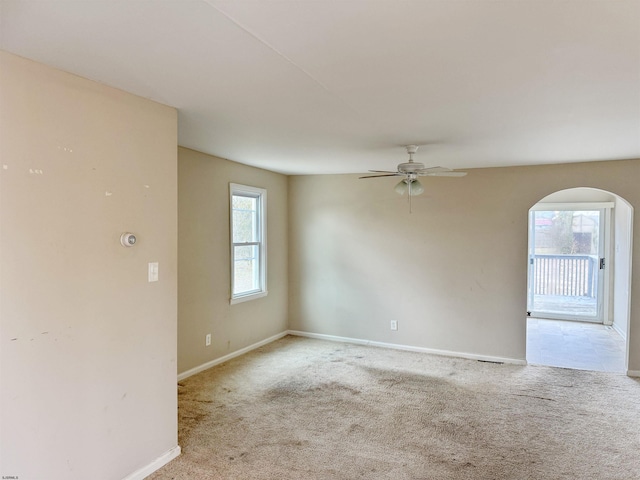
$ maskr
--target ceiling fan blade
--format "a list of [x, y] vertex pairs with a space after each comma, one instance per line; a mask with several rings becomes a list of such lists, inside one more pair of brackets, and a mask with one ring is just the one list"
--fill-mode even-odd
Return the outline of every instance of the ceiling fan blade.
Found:
[[378, 173], [398, 174], [400, 172], [394, 171], [389, 171], [373, 170], [369, 170], [369, 172]]
[[419, 173], [420, 176], [429, 176], [450, 177], [462, 177], [467, 175], [467, 172], [449, 171], [439, 171], [441, 172], [423, 173]]
[[420, 169], [421, 170], [417, 173], [426, 173], [445, 172], [450, 172], [453, 170], [452, 169], [444, 167], [438, 166], [435, 167], [431, 167]]
[[402, 176], [402, 174], [396, 173], [390, 173], [388, 174], [375, 175], [365, 176], [359, 177], [359, 179], [376, 178], [384, 177], [397, 176]]

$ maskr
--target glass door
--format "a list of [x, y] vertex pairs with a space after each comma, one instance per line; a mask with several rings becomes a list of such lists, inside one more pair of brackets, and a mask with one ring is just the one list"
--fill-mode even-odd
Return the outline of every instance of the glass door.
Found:
[[605, 248], [605, 228], [608, 223], [608, 209], [600, 208], [580, 209], [575, 207], [556, 205], [552, 207], [539, 204], [530, 211], [529, 240], [528, 307], [529, 315], [536, 317], [598, 322], [603, 323], [603, 309], [604, 276], [606, 267]]

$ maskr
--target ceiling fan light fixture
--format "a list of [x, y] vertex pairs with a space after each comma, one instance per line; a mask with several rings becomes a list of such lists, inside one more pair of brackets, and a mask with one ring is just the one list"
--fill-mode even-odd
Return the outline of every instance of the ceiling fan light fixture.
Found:
[[416, 179], [411, 181], [409, 187], [409, 192], [411, 196], [416, 196], [421, 194], [424, 192], [424, 188], [422, 184]]
[[422, 184], [416, 179], [402, 179], [394, 188], [395, 192], [401, 195], [403, 195], [408, 192], [410, 196], [416, 196], [421, 194], [424, 192], [424, 188]]
[[395, 192], [400, 195], [404, 195], [408, 190], [408, 186], [407, 185], [406, 180], [402, 179], [394, 188]]

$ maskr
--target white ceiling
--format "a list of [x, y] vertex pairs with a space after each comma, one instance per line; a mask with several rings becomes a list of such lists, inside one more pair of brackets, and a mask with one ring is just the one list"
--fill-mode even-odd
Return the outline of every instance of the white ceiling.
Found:
[[290, 174], [349, 173], [392, 168], [406, 159], [404, 144], [423, 144], [415, 159], [429, 166], [440, 165], [455, 168], [640, 158], [640, 0], [252, 0], [140, 0], [38, 1], [0, 0], [0, 45], [2, 49], [178, 108], [180, 145], [236, 161]]

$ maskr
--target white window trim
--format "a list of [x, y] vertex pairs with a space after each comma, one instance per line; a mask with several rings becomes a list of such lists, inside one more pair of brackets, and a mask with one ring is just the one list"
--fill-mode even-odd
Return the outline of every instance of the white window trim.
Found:
[[[230, 302], [231, 305], [267, 296], [268, 293], [267, 286], [267, 210], [266, 206], [267, 200], [267, 193], [266, 189], [238, 184], [229, 183], [229, 204], [230, 226], [230, 264], [231, 280], [230, 285], [231, 289]], [[234, 194], [245, 194], [250, 196], [259, 197], [258, 223], [259, 223], [261, 235], [260, 242], [259, 264], [260, 276], [260, 290], [236, 295], [233, 294], [234, 288], [234, 268], [235, 264], [234, 257], [233, 226], [233, 198]]]

